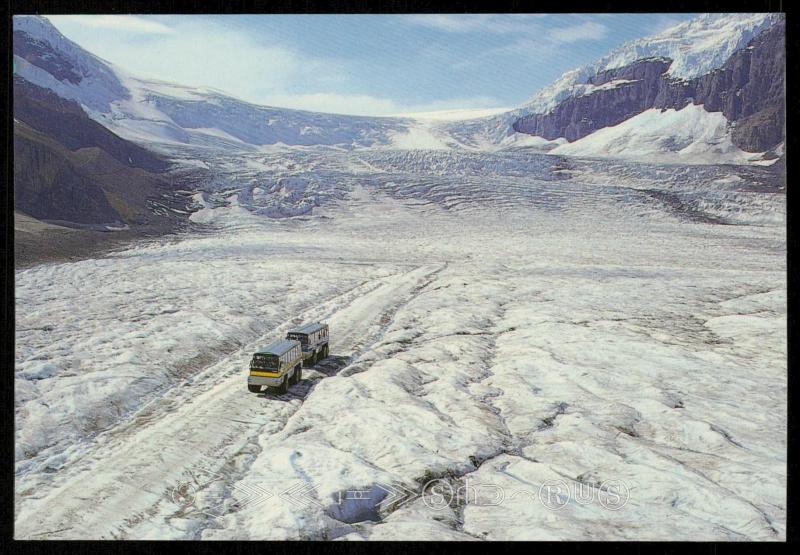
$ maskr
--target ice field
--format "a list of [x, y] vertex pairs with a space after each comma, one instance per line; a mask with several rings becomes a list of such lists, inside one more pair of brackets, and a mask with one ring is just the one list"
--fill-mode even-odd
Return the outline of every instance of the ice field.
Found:
[[[785, 195], [770, 167], [652, 165], [571, 159], [516, 150], [496, 152], [290, 148], [216, 155], [199, 147], [174, 146], [171, 155], [196, 173], [192, 232], [141, 243], [99, 259], [43, 265], [17, 272], [15, 537], [19, 538], [126, 539], [785, 540], [787, 383]], [[330, 324], [332, 354], [283, 395], [247, 393], [246, 378], [250, 354], [297, 323], [317, 320]]]

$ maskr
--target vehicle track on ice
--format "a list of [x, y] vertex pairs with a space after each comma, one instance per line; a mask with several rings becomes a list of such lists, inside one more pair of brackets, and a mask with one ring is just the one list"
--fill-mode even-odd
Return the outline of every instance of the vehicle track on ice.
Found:
[[[331, 355], [326, 360], [310, 369], [304, 368], [304, 380], [285, 394], [273, 397], [272, 393], [262, 392], [259, 397], [303, 402], [321, 380], [338, 374], [344, 369], [353, 369], [353, 373], [365, 371], [359, 364], [359, 356], [381, 341], [387, 328], [391, 326], [396, 312], [420, 294], [447, 265], [447, 261], [435, 270], [425, 265], [403, 275], [414, 274], [419, 276], [402, 288], [406, 293], [395, 302], [390, 301], [398, 291], [397, 284], [391, 283], [375, 288], [372, 294], [357, 298], [344, 309], [324, 318], [330, 325], [342, 329], [347, 322], [358, 322], [362, 326], [352, 326], [343, 333], [332, 337], [331, 346], [334, 352], [350, 352], [346, 355]], [[249, 443], [230, 456], [224, 465], [224, 469], [215, 473], [218, 479], [207, 482], [205, 486], [211, 485], [217, 488], [216, 499], [232, 499], [235, 482], [247, 478], [250, 467], [261, 450], [258, 441], [264, 434], [258, 433], [251, 436]], [[219, 506], [215, 508], [201, 508], [203, 524], [194, 531], [193, 539], [201, 539], [203, 530], [216, 527], [216, 520], [240, 508], [234, 504], [233, 508]], [[254, 496], [258, 502], [259, 493], [257, 485], [253, 490], [253, 484], [237, 488], [246, 496]], [[280, 429], [273, 430], [270, 435], [276, 435], [283, 431], [301, 405], [297, 404], [294, 411], [284, 420]], [[182, 507], [170, 518], [180, 518], [186, 515], [186, 507]], [[195, 506], [193, 510], [196, 516], [199, 508]], [[327, 539], [310, 537], [302, 539]], [[244, 503], [255, 501], [251, 498]], [[199, 492], [205, 490], [201, 485]]]
[[[247, 471], [236, 458], [251, 449], [261, 435], [279, 433], [318, 381], [338, 372], [368, 344], [379, 338], [397, 310], [420, 292], [444, 266], [427, 265], [368, 282], [302, 313], [294, 320], [277, 327], [273, 332], [198, 374], [189, 387], [175, 388], [174, 397], [143, 409], [144, 414], [100, 436], [93, 451], [67, 470], [68, 474], [46, 492], [33, 492], [17, 510], [15, 537], [20, 538], [92, 538], [103, 539], [143, 537], [155, 531], [163, 538], [168, 525], [158, 515], [181, 515], [184, 509], [174, 495], [189, 477], [208, 476], [235, 469], [235, 475], [222, 477], [229, 484]], [[283, 396], [254, 395], [247, 392], [243, 367], [252, 348], [285, 332], [298, 320], [325, 319], [332, 328], [331, 357], [317, 369], [304, 369], [304, 380]], [[170, 537], [195, 537], [200, 530], [179, 530], [168, 529]]]

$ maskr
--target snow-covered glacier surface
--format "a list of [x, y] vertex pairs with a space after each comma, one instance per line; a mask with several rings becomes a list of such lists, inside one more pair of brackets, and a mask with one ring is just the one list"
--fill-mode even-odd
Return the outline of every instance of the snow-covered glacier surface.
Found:
[[[17, 272], [15, 534], [17, 538], [376, 539], [654, 539], [781, 540], [785, 538], [787, 383], [785, 197], [769, 167], [663, 166], [611, 161], [584, 161], [524, 152], [354, 151], [314, 148], [212, 155], [201, 147], [174, 146], [171, 155], [196, 176], [194, 231], [133, 246], [100, 259], [39, 266]], [[282, 396], [248, 393], [245, 380], [250, 353], [301, 321], [325, 320], [331, 328], [331, 355]]]

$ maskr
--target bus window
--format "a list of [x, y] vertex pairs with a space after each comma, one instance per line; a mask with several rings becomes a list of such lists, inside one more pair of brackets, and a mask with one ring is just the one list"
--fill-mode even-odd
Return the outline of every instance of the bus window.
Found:
[[298, 340], [301, 344], [305, 345], [307, 344], [309, 339], [307, 335], [299, 333], [288, 333], [287, 335], [287, 339]]
[[251, 366], [257, 369], [273, 371], [279, 369], [279, 357], [271, 354], [266, 354], [258, 353], [253, 356], [251, 363]]

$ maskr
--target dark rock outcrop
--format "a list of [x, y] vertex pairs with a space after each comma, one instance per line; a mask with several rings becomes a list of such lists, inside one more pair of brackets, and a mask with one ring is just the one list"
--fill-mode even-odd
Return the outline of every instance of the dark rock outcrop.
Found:
[[660, 93], [664, 73], [672, 62], [662, 59], [645, 59], [621, 68], [602, 72], [593, 77], [589, 82], [594, 85], [605, 85], [615, 80], [628, 81], [611, 88], [597, 91], [583, 96], [567, 98], [548, 114], [532, 114], [517, 121], [514, 125], [515, 131], [541, 136], [549, 140], [563, 137], [572, 142], [604, 127], [616, 125], [654, 105]]
[[67, 81], [74, 84], [79, 84], [82, 79], [80, 72], [70, 61], [56, 52], [48, 43], [38, 40], [24, 32], [14, 31], [13, 36], [14, 54], [51, 74], [60, 81]]
[[121, 216], [110, 204], [102, 189], [95, 181], [80, 174], [77, 168], [68, 155], [57, 143], [21, 124], [15, 124], [14, 143], [14, 159], [15, 203], [16, 207], [29, 215], [42, 220], [60, 220], [83, 224], [120, 224], [122, 220]]
[[36, 86], [15, 75], [14, 80], [14, 116], [34, 129], [58, 138], [59, 142], [71, 150], [94, 146], [101, 148], [121, 163], [155, 172], [164, 171], [169, 166], [166, 161], [153, 153], [118, 136], [100, 124], [90, 119], [79, 105], [74, 101], [63, 99], [48, 89]]
[[672, 60], [661, 58], [642, 59], [626, 66], [601, 72], [589, 79], [588, 84], [601, 86], [616, 80], [620, 82], [617, 86], [599, 89], [583, 96], [568, 98], [547, 114], [532, 114], [519, 119], [512, 125], [515, 131], [539, 136], [551, 140], [561, 137], [574, 141], [605, 127], [616, 125], [648, 109], [680, 109], [690, 103], [702, 104], [707, 111], [720, 111], [734, 124], [732, 137], [734, 144], [745, 151], [762, 152], [773, 148], [785, 139], [785, 23], [779, 22], [757, 36], [744, 48], [734, 53], [722, 67], [698, 78], [687, 80], [670, 78], [666, 73]]
[[14, 16], [13, 49], [13, 66], [15, 76], [21, 76], [29, 81], [46, 86], [49, 76], [66, 85], [80, 85], [86, 89], [81, 102], [93, 110], [105, 113], [111, 112], [111, 105], [115, 100], [131, 98], [129, 92], [107, 62], [85, 51], [64, 37], [44, 18], [25, 16]]
[[169, 164], [158, 156], [121, 138], [88, 117], [78, 105], [19, 78], [14, 79], [14, 165], [15, 209], [35, 218], [91, 226], [125, 223], [134, 226], [165, 229], [172, 228], [183, 217], [168, 208], [185, 209], [187, 202], [173, 192], [176, 187], [162, 174]]

